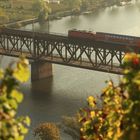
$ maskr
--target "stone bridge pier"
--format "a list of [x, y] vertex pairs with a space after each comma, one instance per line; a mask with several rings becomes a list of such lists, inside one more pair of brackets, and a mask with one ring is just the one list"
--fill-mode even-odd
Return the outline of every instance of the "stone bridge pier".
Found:
[[52, 78], [53, 73], [52, 70], [52, 64], [47, 62], [41, 61], [33, 61], [35, 62], [31, 62], [31, 75], [32, 89], [35, 91], [45, 91], [49, 89], [48, 85], [51, 83], [49, 82]]

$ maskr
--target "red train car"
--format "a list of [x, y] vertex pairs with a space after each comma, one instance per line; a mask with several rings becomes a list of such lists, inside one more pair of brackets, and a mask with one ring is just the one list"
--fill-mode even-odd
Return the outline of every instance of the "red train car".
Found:
[[97, 32], [96, 35], [96, 40], [103, 41], [113, 42], [122, 43], [130, 45], [139, 46], [140, 48], [140, 37], [133, 36], [123, 35], [117, 34], [105, 33], [101, 32]]
[[97, 32], [85, 31], [79, 30], [73, 29], [75, 30], [69, 30], [68, 33], [68, 37], [72, 38], [81, 39], [93, 40], [100, 41], [110, 42], [123, 43], [125, 44], [139, 46], [140, 48], [140, 37], [130, 36], [126, 35], [114, 34], [101, 32]]
[[95, 40], [96, 34], [95, 32], [87, 31], [78, 30], [74, 29], [75, 30], [69, 30], [68, 33], [68, 37], [70, 38], [83, 39], [91, 40]]

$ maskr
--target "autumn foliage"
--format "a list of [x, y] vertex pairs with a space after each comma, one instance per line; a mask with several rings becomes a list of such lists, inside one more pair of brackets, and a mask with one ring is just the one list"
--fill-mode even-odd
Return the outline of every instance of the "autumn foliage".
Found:
[[102, 105], [102, 107], [97, 107], [97, 103], [96, 99], [92, 96], [88, 97], [87, 102], [88, 102], [88, 106], [87, 107], [80, 110], [79, 115], [79, 121], [81, 125], [81, 130], [80, 128], [81, 136], [81, 140], [139, 140], [140, 132], [140, 55], [134, 54], [136, 53], [132, 53], [130, 54], [126, 54], [125, 56], [123, 65], [124, 69], [124, 75], [117, 86], [112, 82], [114, 81], [109, 81], [106, 88], [103, 91], [101, 95]]
[[8, 68], [7, 68], [3, 71], [4, 70], [0, 69], [0, 140], [23, 140], [24, 138], [24, 136], [28, 131], [27, 125], [28, 127], [30, 123], [30, 119], [27, 117], [17, 117], [17, 111], [19, 103], [22, 101], [23, 97], [22, 93], [19, 90], [19, 83], [22, 82], [20, 83], [27, 81], [29, 77], [28, 61], [26, 59], [22, 58], [20, 58], [20, 60], [15, 64], [16, 63], [11, 63]]

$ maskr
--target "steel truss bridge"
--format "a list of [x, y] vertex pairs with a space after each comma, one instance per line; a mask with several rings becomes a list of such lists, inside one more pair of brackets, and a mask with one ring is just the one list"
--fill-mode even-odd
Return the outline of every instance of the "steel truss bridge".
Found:
[[0, 29], [0, 53], [1, 55], [12, 56], [17, 57], [23, 54], [24, 55], [28, 58], [37, 61], [45, 61], [47, 62], [59, 64], [71, 66], [88, 69], [106, 72], [120, 74], [122, 71], [121, 67], [125, 53], [133, 51], [138, 52], [140, 51], [137, 48], [139, 47], [130, 45], [123, 43], [118, 43], [106, 41], [96, 41], [92, 40], [84, 39], [69, 38], [69, 37], [65, 35], [47, 33], [43, 33], [28, 31], [17, 30], [13, 29], [3, 28], [4, 29]]

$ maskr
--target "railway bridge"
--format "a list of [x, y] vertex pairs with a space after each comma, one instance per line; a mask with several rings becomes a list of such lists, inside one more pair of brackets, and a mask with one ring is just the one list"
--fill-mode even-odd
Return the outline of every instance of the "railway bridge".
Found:
[[137, 53], [139, 52], [138, 47], [134, 45], [126, 43], [115, 42], [107, 41], [98, 41], [86, 39], [71, 38], [66, 35], [57, 34], [49, 33], [42, 33], [38, 32], [26, 31], [15, 29], [2, 28], [1, 30], [0, 28], [0, 54], [3, 55], [15, 57], [19, 57], [21, 55], [25, 55], [27, 58], [32, 60], [31, 67], [31, 77], [32, 81], [38, 80], [42, 78], [48, 77], [52, 75], [52, 63], [60, 64], [65, 65], [82, 68], [99, 71], [111, 73], [120, 74], [122, 73], [122, 69], [121, 66], [125, 53], [133, 51]]

